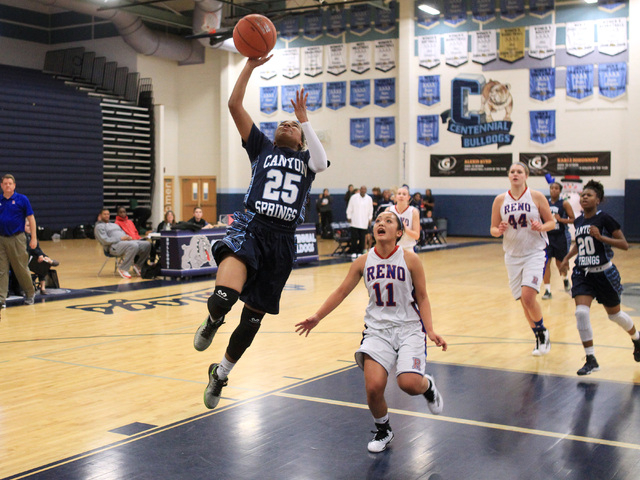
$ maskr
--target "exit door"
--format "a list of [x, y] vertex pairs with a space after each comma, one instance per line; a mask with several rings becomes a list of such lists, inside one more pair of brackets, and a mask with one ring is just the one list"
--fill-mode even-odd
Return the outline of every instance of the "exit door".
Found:
[[195, 207], [201, 207], [203, 211], [203, 218], [211, 224], [216, 224], [218, 220], [217, 215], [216, 177], [180, 177], [181, 185], [181, 202], [182, 208], [180, 221], [186, 221], [193, 217], [193, 211]]

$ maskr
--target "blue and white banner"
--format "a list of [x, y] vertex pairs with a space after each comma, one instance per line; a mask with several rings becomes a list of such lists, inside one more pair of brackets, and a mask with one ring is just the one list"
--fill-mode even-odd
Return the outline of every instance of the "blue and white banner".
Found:
[[367, 33], [371, 30], [371, 9], [369, 4], [359, 4], [350, 7], [350, 32], [357, 36], [361, 36]]
[[599, 20], [597, 24], [598, 49], [600, 53], [613, 56], [621, 53], [627, 50], [627, 18], [612, 18]]
[[466, 22], [467, 8], [466, 9], [467, 0], [447, 0], [444, 4], [444, 24], [451, 26], [456, 27], [460, 26]]
[[304, 84], [303, 87], [305, 91], [308, 95], [307, 102], [307, 108], [309, 111], [313, 111], [317, 110], [322, 107], [323, 99], [323, 83], [312, 83], [310, 84]]
[[303, 16], [303, 38], [313, 41], [318, 39], [322, 36], [323, 32], [323, 16], [320, 10], [312, 13], [308, 13]]
[[340, 10], [336, 12], [329, 9], [325, 11], [326, 19], [325, 17], [326, 31], [327, 36], [334, 38], [342, 37], [346, 30], [347, 18], [347, 10]]
[[600, 95], [610, 99], [614, 99], [621, 96], [626, 93], [627, 71], [627, 64], [623, 62], [621, 63], [598, 64], [599, 91]]
[[278, 37], [284, 40], [292, 40], [298, 37], [300, 28], [299, 23], [299, 16], [287, 16], [280, 21], [278, 29]]
[[270, 115], [278, 110], [278, 86], [266, 86], [264, 87], [260, 87], [260, 112]]
[[302, 47], [303, 59], [303, 72], [305, 76], [315, 77], [323, 72], [323, 46], [317, 45], [319, 46], [314, 46]]
[[415, 1], [415, 13], [419, 27], [426, 29], [431, 29], [439, 23], [440, 15], [431, 15], [424, 12], [418, 8], [419, 2]]
[[374, 79], [374, 104], [381, 107], [386, 107], [395, 104], [396, 98], [395, 78]]
[[627, 6], [628, 0], [597, 0], [598, 9], [603, 11], [607, 13], [611, 13], [616, 11], [622, 9]]
[[555, 6], [555, 0], [530, 0], [530, 14], [539, 18], [542, 18], [554, 10]]
[[396, 43], [395, 39], [382, 39], [374, 41], [374, 57], [375, 69], [384, 72], [388, 72], [396, 67]]
[[440, 90], [440, 75], [432, 75], [428, 76], [419, 76], [418, 95], [419, 103], [429, 106], [439, 103], [441, 99]]
[[290, 79], [294, 78], [300, 75], [300, 48], [288, 48], [286, 49], [279, 49], [278, 52], [280, 71], [283, 77]]
[[325, 56], [327, 64], [327, 72], [336, 76], [343, 74], [347, 71], [347, 55], [346, 44], [334, 44], [330, 45], [325, 45]]
[[371, 42], [355, 42], [350, 44], [350, 68], [352, 72], [360, 74], [367, 72], [371, 66]]
[[439, 115], [422, 115], [417, 117], [417, 142], [426, 146], [430, 146], [439, 142]]
[[395, 117], [376, 117], [374, 120], [374, 141], [376, 145], [386, 148], [394, 144], [396, 140], [395, 129]]
[[473, 20], [481, 24], [487, 23], [492, 21], [496, 19], [495, 8], [495, 0], [472, 0], [471, 4], [472, 14]]
[[370, 105], [371, 99], [371, 80], [351, 80], [350, 83], [350, 105], [357, 108], [363, 108]]
[[436, 67], [440, 64], [440, 56], [441, 52], [440, 43], [440, 37], [436, 35], [427, 35], [418, 37], [418, 48], [419, 66], [429, 69]]
[[389, 11], [382, 8], [374, 8], [373, 19], [373, 27], [377, 32], [384, 33], [391, 33], [396, 27], [396, 18], [398, 10], [398, 2], [393, 0], [388, 4]]
[[350, 118], [350, 144], [358, 148], [362, 148], [370, 144], [370, 118]]
[[594, 77], [594, 70], [593, 65], [568, 65], [566, 73], [566, 93], [568, 97], [580, 100], [593, 95]]
[[294, 113], [294, 108], [291, 102], [292, 100], [295, 101], [296, 97], [296, 91], [300, 89], [300, 85], [282, 85], [281, 88], [281, 107], [283, 111], [290, 113]]
[[260, 130], [273, 142], [275, 138], [275, 132], [277, 128], [278, 124], [278, 122], [260, 122]]
[[546, 144], [555, 140], [556, 138], [556, 115], [554, 110], [549, 110], [545, 111], [530, 111], [530, 140], [541, 144]]
[[500, 6], [501, 18], [512, 22], [519, 19], [524, 17], [525, 9], [524, 0], [500, 0]]
[[531, 58], [542, 59], [555, 55], [556, 49], [556, 29], [555, 25], [539, 25], [529, 27], [529, 49], [528, 53]]
[[552, 67], [548, 68], [530, 69], [530, 98], [541, 101], [545, 101], [551, 98], [555, 97], [555, 85], [556, 79], [555, 68]]
[[337, 82], [326, 82], [326, 107], [332, 110], [337, 110], [346, 106], [346, 93], [347, 89], [345, 81], [341, 81]]

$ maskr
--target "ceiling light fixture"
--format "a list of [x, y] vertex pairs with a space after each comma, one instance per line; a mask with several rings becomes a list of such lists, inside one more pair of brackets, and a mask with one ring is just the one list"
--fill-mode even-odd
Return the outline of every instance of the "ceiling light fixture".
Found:
[[440, 10], [438, 8], [437, 2], [431, 1], [423, 1], [418, 4], [418, 9], [430, 15], [438, 15], [440, 14]]

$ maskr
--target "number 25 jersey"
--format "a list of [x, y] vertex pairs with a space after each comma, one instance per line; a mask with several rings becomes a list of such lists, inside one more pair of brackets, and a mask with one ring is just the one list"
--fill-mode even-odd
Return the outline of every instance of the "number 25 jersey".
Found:
[[503, 203], [500, 210], [502, 220], [508, 223], [507, 229], [503, 235], [503, 248], [506, 253], [516, 257], [529, 255], [537, 251], [544, 250], [549, 241], [546, 232], [532, 231], [530, 222], [535, 221], [542, 222], [539, 211], [532, 197], [530, 189], [527, 187], [524, 193], [517, 199], [513, 198], [510, 192], [506, 192]]

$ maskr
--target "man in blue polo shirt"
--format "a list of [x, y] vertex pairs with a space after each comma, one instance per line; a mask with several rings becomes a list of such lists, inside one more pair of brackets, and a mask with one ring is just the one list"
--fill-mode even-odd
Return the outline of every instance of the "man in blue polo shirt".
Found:
[[[34, 304], [35, 290], [28, 267], [28, 257], [25, 230], [25, 218], [28, 222], [32, 232], [36, 232], [36, 222], [32, 208], [27, 197], [15, 192], [15, 178], [10, 174], [5, 174], [2, 179], [2, 187], [3, 195], [0, 199], [0, 305], [4, 306], [8, 292], [9, 272], [9, 266], [12, 269], [26, 295], [25, 304], [29, 305]], [[33, 250], [37, 245], [37, 235], [32, 235], [30, 246]]]

